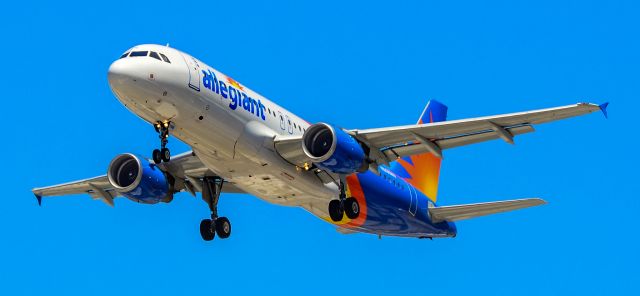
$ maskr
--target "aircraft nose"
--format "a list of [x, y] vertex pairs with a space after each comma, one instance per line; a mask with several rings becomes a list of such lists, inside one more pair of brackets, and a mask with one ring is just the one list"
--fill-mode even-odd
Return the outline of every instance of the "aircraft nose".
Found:
[[120, 59], [113, 62], [110, 66], [108, 70], [108, 81], [112, 84], [117, 84], [122, 81], [134, 78], [134, 70], [131, 64], [124, 60]]

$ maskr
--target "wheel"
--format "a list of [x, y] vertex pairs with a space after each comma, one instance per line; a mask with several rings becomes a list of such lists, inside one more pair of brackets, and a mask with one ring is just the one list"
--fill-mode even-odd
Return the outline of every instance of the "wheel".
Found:
[[214, 239], [215, 235], [215, 232], [212, 226], [212, 220], [208, 219], [203, 219], [200, 224], [200, 233], [202, 237], [202, 239], [206, 241], [210, 241]]
[[161, 152], [160, 150], [156, 149], [154, 149], [152, 153], [152, 156], [154, 163], [158, 164], [162, 161]]
[[229, 220], [225, 217], [220, 217], [215, 220], [215, 230], [218, 236], [222, 239], [228, 238], [230, 236], [231, 232], [231, 225]]
[[330, 217], [334, 222], [338, 222], [342, 220], [344, 212], [344, 211], [339, 200], [331, 200], [329, 204], [329, 209], [328, 207]]
[[358, 201], [353, 197], [350, 197], [345, 200], [344, 205], [344, 210], [346, 214], [346, 216], [350, 219], [355, 219], [359, 216], [360, 210]]
[[167, 162], [169, 162], [170, 158], [170, 150], [167, 148], [163, 148], [160, 150], [160, 154], [162, 161]]

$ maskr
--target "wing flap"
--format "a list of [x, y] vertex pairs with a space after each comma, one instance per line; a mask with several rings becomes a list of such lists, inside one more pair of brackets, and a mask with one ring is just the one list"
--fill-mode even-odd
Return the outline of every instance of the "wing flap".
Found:
[[526, 199], [522, 199], [502, 201], [481, 203], [460, 205], [447, 206], [428, 208], [433, 222], [449, 221], [451, 222], [455, 221], [469, 219], [477, 217], [499, 213], [546, 204], [546, 201], [538, 198], [528, 198]]
[[[479, 143], [491, 140], [500, 139], [499, 135], [491, 131], [486, 131], [473, 134], [456, 136], [445, 139], [433, 141], [441, 150]], [[392, 159], [412, 155], [420, 154], [430, 152], [425, 146], [418, 142], [410, 142], [397, 146], [388, 147], [381, 149], [388, 158]], [[514, 136], [533, 132], [536, 130], [530, 125], [525, 125], [505, 129]]]
[[42, 197], [47, 196], [57, 196], [79, 194], [87, 193], [94, 199], [99, 199], [112, 207], [114, 204], [113, 199], [119, 195], [110, 184], [106, 175], [96, 177], [57, 185], [39, 188], [34, 188], [32, 191], [38, 200], [38, 203], [41, 204]]
[[32, 191], [35, 195], [44, 196], [57, 196], [73, 194], [84, 193], [88, 193], [93, 192], [94, 188], [92, 186], [96, 187], [105, 188], [110, 188], [111, 186], [106, 175], [101, 175], [103, 176], [99, 176], [87, 179], [56, 185], [38, 188], [34, 188]]

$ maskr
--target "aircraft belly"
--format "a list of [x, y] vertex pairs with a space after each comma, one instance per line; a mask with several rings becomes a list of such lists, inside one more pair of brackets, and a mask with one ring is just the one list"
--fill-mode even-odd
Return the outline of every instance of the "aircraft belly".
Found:
[[[416, 211], [410, 211], [412, 197], [408, 188], [399, 187], [385, 179], [371, 172], [348, 175], [347, 180], [348, 189], [347, 195], [356, 199], [360, 205], [360, 216], [354, 220], [350, 220], [346, 217], [340, 222], [333, 224], [361, 232], [385, 235], [416, 237], [443, 237], [449, 236], [453, 234], [448, 223], [431, 223], [427, 210], [426, 195], [419, 196], [419, 205]], [[333, 223], [330, 219], [325, 217], [326, 221]]]
[[318, 190], [306, 190], [305, 186], [299, 186], [305, 182], [296, 182], [297, 179], [291, 180], [292, 176], [285, 172], [280, 168], [271, 164], [263, 165], [257, 164], [250, 160], [243, 157], [234, 159], [230, 158], [214, 158], [194, 150], [204, 164], [210, 169], [220, 176], [233, 183], [238, 187], [247, 192], [269, 202], [282, 205], [297, 206], [305, 204], [312, 200], [326, 200], [327, 204], [332, 195], [338, 193], [324, 188], [315, 188]]

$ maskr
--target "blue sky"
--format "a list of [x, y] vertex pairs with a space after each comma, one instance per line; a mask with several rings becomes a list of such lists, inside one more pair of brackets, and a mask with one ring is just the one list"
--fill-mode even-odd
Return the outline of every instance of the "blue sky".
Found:
[[[5, 4], [0, 12], [2, 70], [0, 76], [4, 117], [3, 201], [0, 205], [0, 294], [199, 294], [226, 295], [273, 292], [285, 295], [348, 293], [447, 295], [475, 293], [497, 295], [640, 294], [639, 215], [637, 129], [633, 124], [638, 111], [640, 55], [638, 5], [633, 1], [442, 1], [345, 3], [341, 1], [257, 3], [241, 1], [199, 1], [105, 2], [101, 4], [20, 1]], [[234, 223], [232, 239], [207, 243], [200, 240], [197, 224], [209, 213], [204, 202], [182, 193], [170, 204], [146, 206], [119, 199], [114, 209], [84, 196], [49, 199], [39, 209], [30, 188], [103, 174], [111, 158], [121, 152], [149, 153], [157, 144], [154, 130], [120, 105], [109, 90], [105, 74], [110, 63], [128, 48], [141, 43], [169, 44], [195, 56], [312, 122], [329, 121], [351, 129], [414, 123], [428, 98], [435, 98], [449, 105], [449, 118], [461, 118], [563, 105], [582, 101], [611, 102], [609, 121], [597, 114], [536, 127], [538, 132], [517, 138], [515, 147], [498, 141], [448, 150], [442, 169], [439, 199], [444, 205], [526, 197], [545, 197], [549, 205], [458, 223], [459, 237], [435, 241], [339, 234], [329, 225], [298, 208], [277, 207], [248, 195], [223, 195], [219, 209]], [[169, 143], [175, 153], [189, 149], [175, 140]]]

